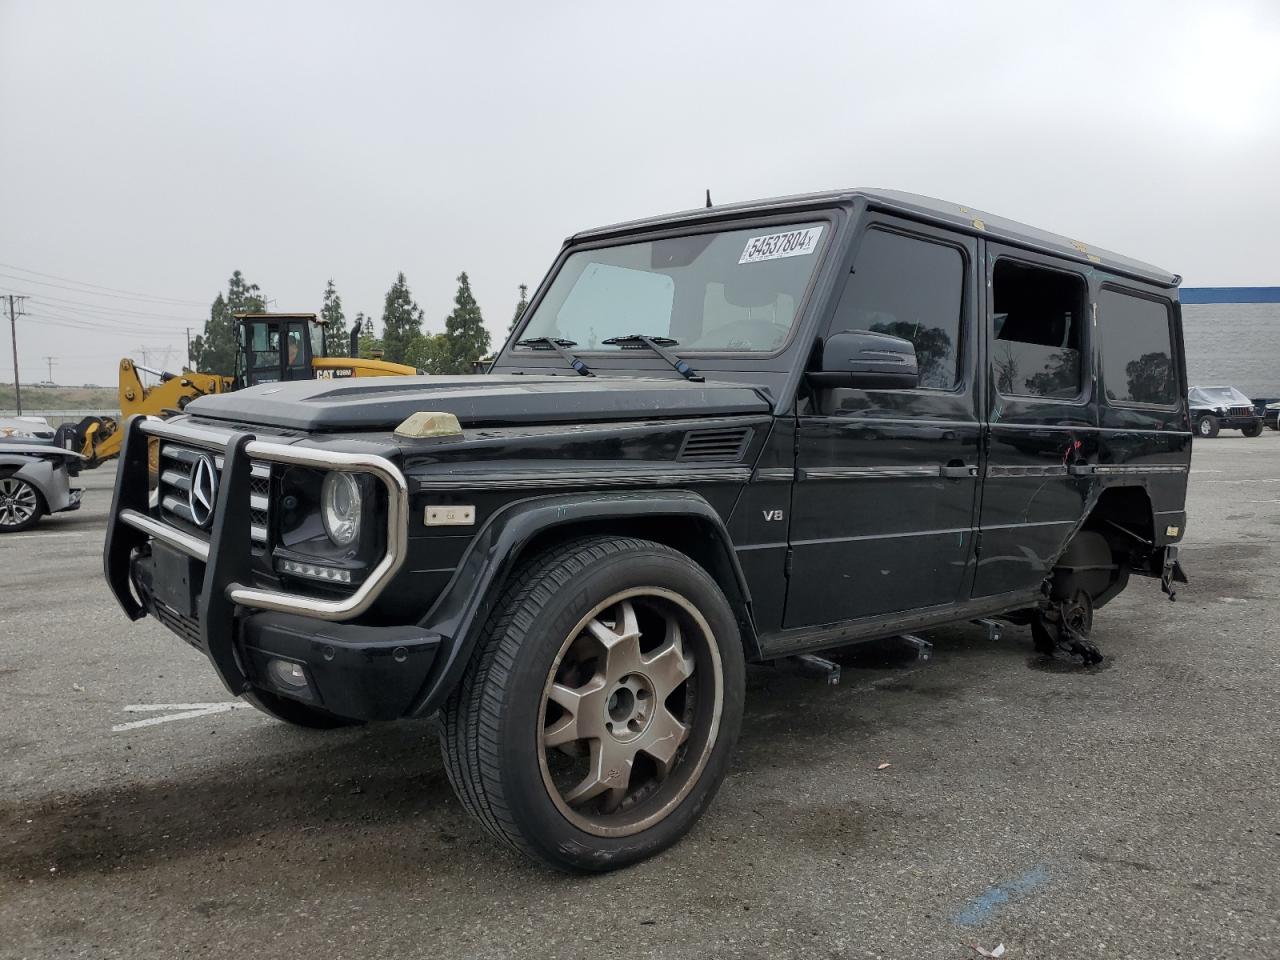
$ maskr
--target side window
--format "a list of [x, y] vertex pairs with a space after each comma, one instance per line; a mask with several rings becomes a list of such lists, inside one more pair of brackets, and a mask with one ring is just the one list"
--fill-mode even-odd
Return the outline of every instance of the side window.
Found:
[[1085, 316], [1086, 285], [1080, 276], [1001, 258], [996, 262], [993, 274], [993, 327], [992, 362], [997, 388], [1004, 395], [1073, 399], [1079, 395], [1082, 385], [1082, 332]]
[[962, 254], [956, 248], [879, 229], [870, 229], [862, 239], [852, 273], [847, 282], [827, 334], [859, 330], [887, 333], [913, 342], [920, 368], [920, 387], [949, 390], [959, 383], [964, 263]]
[[1100, 333], [1101, 369], [1107, 399], [1112, 401], [1169, 405], [1177, 401], [1177, 381], [1173, 361], [1169, 308], [1166, 303], [1104, 288], [1098, 296], [1098, 328]]

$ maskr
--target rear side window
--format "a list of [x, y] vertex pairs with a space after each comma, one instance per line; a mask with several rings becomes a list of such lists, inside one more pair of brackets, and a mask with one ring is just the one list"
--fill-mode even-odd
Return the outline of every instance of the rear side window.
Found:
[[1083, 279], [1076, 275], [1001, 258], [995, 265], [993, 273], [993, 341], [992, 362], [998, 390], [1004, 395], [1072, 399], [1080, 395], [1082, 383], [1082, 332], [1086, 289]]
[[919, 387], [950, 390], [959, 382], [964, 260], [957, 248], [877, 229], [868, 230], [859, 247], [853, 273], [849, 277], [829, 329], [829, 334], [860, 330], [884, 333], [911, 341], [915, 347], [920, 374]]
[[1169, 308], [1166, 303], [1104, 288], [1098, 296], [1098, 327], [1100, 335], [1102, 376], [1107, 399], [1112, 401], [1171, 405], [1179, 399], [1173, 360]]

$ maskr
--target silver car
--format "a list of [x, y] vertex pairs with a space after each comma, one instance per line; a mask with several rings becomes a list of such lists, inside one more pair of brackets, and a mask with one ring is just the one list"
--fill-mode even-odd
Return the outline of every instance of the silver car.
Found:
[[64, 449], [55, 443], [55, 433], [43, 418], [0, 418], [0, 534], [20, 532], [31, 528], [46, 514], [79, 509], [82, 490], [71, 486], [71, 477], [77, 475], [83, 457], [78, 453]]

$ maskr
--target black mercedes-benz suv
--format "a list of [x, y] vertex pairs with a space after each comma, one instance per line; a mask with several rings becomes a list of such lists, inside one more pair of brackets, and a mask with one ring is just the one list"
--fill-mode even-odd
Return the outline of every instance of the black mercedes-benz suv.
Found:
[[131, 618], [153, 615], [206, 656], [229, 690], [280, 720], [311, 727], [437, 715], [447, 772], [463, 803], [498, 840], [561, 867], [600, 871], [633, 862], [672, 844], [695, 822], [725, 776], [743, 711], [745, 663], [772, 662], [951, 622], [994, 617], [1030, 626], [1038, 647], [1093, 663], [1092, 615], [1139, 574], [1174, 590], [1191, 445], [1176, 274], [963, 207], [896, 192], [844, 191], [711, 208], [583, 232], [569, 239], [486, 376], [280, 383], [193, 401], [181, 417], [130, 421], [104, 554], [109, 586]]

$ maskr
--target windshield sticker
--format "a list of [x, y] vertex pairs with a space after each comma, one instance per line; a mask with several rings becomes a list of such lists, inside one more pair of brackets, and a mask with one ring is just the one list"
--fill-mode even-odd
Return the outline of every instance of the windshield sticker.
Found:
[[823, 228], [819, 226], [809, 228], [749, 238], [738, 262], [743, 264], [811, 254], [816, 250], [817, 243]]

